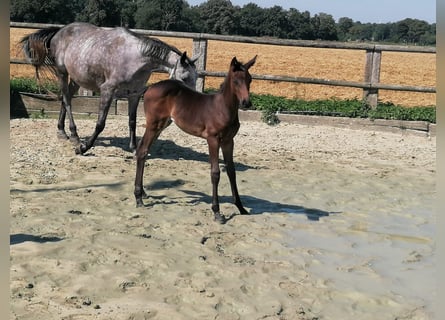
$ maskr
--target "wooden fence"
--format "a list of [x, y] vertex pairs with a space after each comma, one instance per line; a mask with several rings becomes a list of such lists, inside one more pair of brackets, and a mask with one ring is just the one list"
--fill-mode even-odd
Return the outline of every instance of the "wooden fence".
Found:
[[[436, 87], [422, 86], [413, 86], [389, 84], [380, 83], [381, 56], [384, 51], [391, 52], [429, 53], [436, 54], [436, 47], [430, 47], [407, 46], [393, 45], [386, 45], [363, 43], [347, 43], [324, 41], [292, 40], [278, 39], [270, 39], [251, 37], [215, 35], [213, 34], [158, 31], [152, 30], [132, 29], [133, 31], [150, 36], [186, 38], [193, 39], [193, 56], [200, 55], [196, 63], [199, 76], [197, 83], [196, 89], [202, 92], [206, 76], [219, 77], [226, 77], [226, 72], [214, 72], [206, 70], [206, 66], [208, 42], [210, 40], [284, 46], [307, 47], [325, 49], [337, 49], [360, 50], [365, 51], [366, 59], [363, 82], [337, 80], [314, 78], [271, 75], [265, 75], [253, 74], [252, 77], [257, 80], [261, 80], [289, 82], [348, 87], [359, 88], [363, 89], [363, 99], [372, 107], [377, 106], [379, 89], [386, 90], [405, 91], [429, 93], [436, 93]], [[64, 26], [60, 25], [10, 22], [10, 27], [39, 29], [51, 26]], [[10, 59], [10, 63], [22, 64], [27, 62], [23, 60], [14, 59]]]

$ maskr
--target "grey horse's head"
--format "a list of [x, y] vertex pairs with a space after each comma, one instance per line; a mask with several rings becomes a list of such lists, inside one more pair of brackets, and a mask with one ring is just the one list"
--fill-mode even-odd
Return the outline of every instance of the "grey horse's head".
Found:
[[170, 72], [170, 78], [182, 81], [184, 84], [193, 89], [195, 89], [198, 76], [195, 63], [198, 57], [193, 58], [189, 58], [185, 51], [177, 61], [175, 65]]

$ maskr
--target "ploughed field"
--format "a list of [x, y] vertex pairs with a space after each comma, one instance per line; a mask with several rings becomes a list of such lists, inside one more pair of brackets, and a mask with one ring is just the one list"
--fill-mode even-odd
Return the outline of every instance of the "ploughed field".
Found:
[[[365, 50], [324, 49], [292, 47], [268, 45], [249, 44], [219, 41], [209, 41], [208, 48], [206, 70], [211, 71], [227, 71], [231, 59], [235, 56], [240, 60], [245, 62], [257, 54], [258, 58], [254, 67], [251, 71], [252, 74], [285, 76], [292, 76], [351, 81], [363, 81], [365, 61]], [[383, 52], [382, 57], [380, 82], [386, 84], [408, 85], [415, 86], [436, 86], [436, 54], [421, 53]], [[319, 85], [254, 80], [251, 87], [251, 92], [308, 100], [329, 99], [362, 99], [362, 89]], [[422, 93], [398, 91], [380, 90], [379, 99], [384, 102], [391, 102], [405, 107], [436, 105], [436, 95], [431, 93]], [[19, 42], [23, 36], [34, 31], [33, 29], [10, 28], [10, 58], [23, 58]], [[159, 37], [160, 39], [192, 55], [192, 39]], [[10, 77], [33, 77], [35, 73], [33, 66], [10, 64]], [[217, 88], [221, 84], [222, 78], [206, 77], [205, 88]], [[167, 74], [153, 74], [149, 81], [151, 83], [167, 78]]]

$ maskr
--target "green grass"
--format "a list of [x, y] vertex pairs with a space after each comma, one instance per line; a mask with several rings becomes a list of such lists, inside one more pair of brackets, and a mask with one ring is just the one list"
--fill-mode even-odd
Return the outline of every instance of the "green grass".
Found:
[[33, 112], [30, 114], [30, 118], [33, 119], [48, 119], [49, 117], [47, 113], [42, 109], [43, 110]]
[[[280, 122], [276, 113], [283, 113], [345, 117], [358, 118], [381, 119], [406, 120], [413, 121], [426, 121], [432, 123], [436, 123], [436, 106], [405, 107], [388, 103], [379, 103], [377, 107], [373, 109], [360, 100], [341, 100], [337, 99], [323, 100], [307, 101], [299, 99], [291, 99], [264, 94], [251, 94], [251, 99], [254, 109], [262, 112], [262, 120], [272, 125]], [[47, 93], [49, 91], [54, 93], [59, 92], [59, 87], [57, 82], [52, 82], [48, 81], [39, 83], [33, 78], [15, 78], [10, 80], [10, 88], [11, 92]], [[215, 89], [205, 89], [207, 93], [215, 92]], [[43, 115], [36, 115], [37, 118]]]
[[19, 77], [10, 79], [10, 92], [17, 92], [38, 93], [45, 94], [49, 91], [55, 93], [60, 92], [59, 86], [57, 82], [53, 81], [43, 81], [39, 82], [33, 78], [27, 78]]
[[290, 99], [268, 95], [251, 94], [251, 99], [254, 109], [262, 111], [264, 121], [270, 124], [274, 124], [278, 123], [277, 113], [286, 113], [311, 115], [332, 116], [358, 118], [383, 119], [387, 119], [417, 121], [427, 121], [432, 123], [436, 123], [436, 106], [405, 107], [396, 105], [389, 103], [379, 103], [375, 109], [371, 108], [361, 100], [339, 100], [335, 99], [308, 101], [297, 99]]

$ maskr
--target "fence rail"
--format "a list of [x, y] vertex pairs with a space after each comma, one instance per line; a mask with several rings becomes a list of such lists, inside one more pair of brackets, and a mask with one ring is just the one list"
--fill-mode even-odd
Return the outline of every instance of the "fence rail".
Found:
[[[380, 83], [381, 56], [383, 51], [418, 53], [423, 53], [436, 54], [436, 47], [430, 47], [409, 46], [393, 45], [387, 45], [363, 43], [348, 43], [324, 41], [294, 40], [262, 38], [238, 36], [230, 36], [200, 33], [192, 33], [150, 30], [132, 29], [133, 31], [150, 36], [167, 37], [188, 38], [193, 39], [193, 52], [192, 56], [200, 56], [196, 62], [199, 76], [196, 89], [200, 91], [204, 89], [205, 76], [218, 77], [226, 77], [226, 72], [214, 72], [206, 70], [207, 49], [209, 40], [271, 45], [286, 46], [307, 47], [324, 49], [328, 48], [333, 49], [364, 50], [366, 54], [366, 60], [364, 72], [364, 81], [360, 82], [314, 78], [271, 75], [265, 75], [253, 74], [252, 77], [257, 80], [303, 83], [322, 85], [349, 87], [363, 89], [363, 98], [370, 106], [375, 107], [378, 101], [378, 91], [383, 90], [406, 91], [428, 93], [436, 93], [436, 87], [387, 84]], [[28, 28], [37, 29], [55, 26], [63, 27], [64, 25], [10, 22], [10, 27], [19, 28]], [[27, 64], [27, 61], [16, 59], [10, 59], [10, 64]]]

